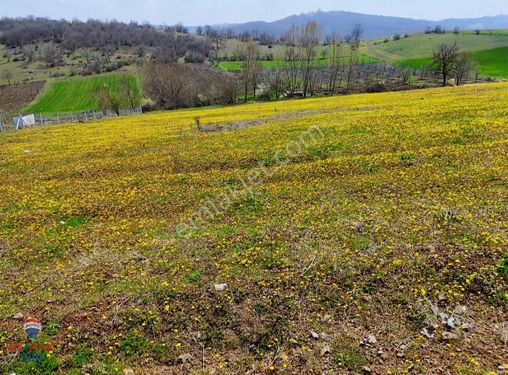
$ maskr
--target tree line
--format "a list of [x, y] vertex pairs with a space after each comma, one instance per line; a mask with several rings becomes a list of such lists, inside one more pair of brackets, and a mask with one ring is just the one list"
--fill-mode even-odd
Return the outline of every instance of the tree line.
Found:
[[[362, 25], [355, 25], [349, 34], [342, 38], [335, 33], [323, 37], [321, 29], [317, 23], [311, 21], [302, 27], [294, 26], [285, 32], [277, 43], [279, 57], [268, 64], [263, 64], [265, 60], [262, 55], [262, 44], [250, 37], [241, 40], [233, 54], [241, 63], [240, 71], [235, 74], [224, 73], [209, 67], [197, 66], [189, 66], [173, 63], [163, 63], [155, 58], [146, 62], [141, 72], [144, 91], [150, 98], [154, 99], [154, 106], [161, 108], [172, 108], [219, 103], [233, 103], [239, 100], [246, 102], [250, 100], [270, 100], [285, 97], [307, 97], [317, 95], [347, 94], [357, 92], [377, 92], [435, 86], [440, 78], [442, 85], [452, 84], [463, 84], [469, 79], [472, 67], [471, 60], [454, 45], [443, 44], [436, 50], [431, 64], [425, 68], [417, 69], [393, 66], [381, 61], [369, 61], [361, 52], [361, 41], [363, 30]], [[213, 38], [214, 28], [201, 31]]]
[[[22, 55], [26, 61], [32, 62], [36, 59], [47, 62], [49, 67], [61, 63], [65, 54], [69, 55], [78, 50], [84, 51], [88, 66], [91, 60], [98, 61], [93, 58], [96, 52], [100, 53], [105, 63], [110, 63], [110, 56], [121, 47], [128, 47], [140, 58], [145, 56], [148, 50], [162, 60], [169, 61], [175, 61], [181, 57], [192, 62], [202, 62], [209, 57], [212, 46], [211, 40], [207, 38], [198, 38], [194, 35], [189, 34], [187, 29], [181, 25], [157, 27], [148, 24], [126, 23], [116, 21], [104, 22], [97, 20], [79, 21], [53, 20], [45, 18], [25, 17], [27, 18], [6, 18], [0, 19], [0, 43], [5, 45], [16, 53]], [[7, 58], [14, 52], [7, 50]]]
[[[140, 65], [140, 75], [145, 95], [150, 99], [146, 104], [147, 108], [177, 108], [221, 103], [233, 103], [240, 99], [245, 102], [251, 99], [269, 100], [284, 97], [306, 97], [316, 95], [333, 95], [338, 93], [373, 92], [424, 86], [433, 82], [439, 76], [445, 86], [452, 77], [457, 85], [467, 81], [472, 65], [467, 55], [461, 53], [457, 46], [444, 44], [435, 53], [432, 65], [422, 70], [391, 66], [383, 62], [371, 61], [361, 53], [362, 25], [355, 25], [349, 34], [342, 37], [335, 33], [324, 36], [321, 27], [315, 22], [311, 21], [302, 26], [293, 26], [277, 40], [267, 34], [245, 33], [239, 36], [239, 43], [233, 54], [242, 64], [239, 74], [224, 73], [202, 62], [220, 60], [219, 52], [226, 47], [225, 39], [237, 37], [232, 31], [216, 29], [210, 26], [200, 27], [196, 30], [198, 36], [190, 34], [184, 26], [156, 27], [146, 24], [96, 21], [59, 21], [30, 17], [13, 19], [5, 18], [0, 20], [0, 43], [20, 50], [27, 61], [44, 60], [52, 67], [62, 61], [62, 54], [80, 50], [86, 61], [87, 69], [99, 74], [101, 63], [111, 63], [110, 57], [119, 47], [128, 47], [137, 51]], [[263, 64], [262, 49], [264, 45], [276, 44], [277, 58], [270, 65]], [[118, 107], [119, 98], [105, 91], [97, 94], [102, 107]]]

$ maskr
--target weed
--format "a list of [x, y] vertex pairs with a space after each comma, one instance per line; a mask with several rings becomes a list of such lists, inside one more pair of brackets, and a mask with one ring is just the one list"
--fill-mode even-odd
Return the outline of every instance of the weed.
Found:
[[351, 345], [345, 349], [336, 352], [334, 356], [335, 361], [338, 366], [346, 369], [350, 371], [359, 371], [369, 363], [366, 357], [358, 347]]
[[140, 334], [135, 332], [133, 332], [123, 337], [119, 344], [119, 349], [123, 355], [130, 358], [138, 356], [143, 356], [148, 349], [149, 344], [147, 339]]

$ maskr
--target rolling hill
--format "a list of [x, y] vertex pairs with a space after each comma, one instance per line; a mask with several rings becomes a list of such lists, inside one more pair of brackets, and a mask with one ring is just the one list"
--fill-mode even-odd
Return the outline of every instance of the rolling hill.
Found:
[[417, 20], [406, 18], [369, 15], [358, 13], [340, 11], [318, 12], [297, 15], [293, 15], [283, 19], [271, 22], [252, 22], [241, 24], [232, 24], [220, 25], [221, 28], [231, 28], [235, 33], [250, 32], [256, 29], [259, 33], [266, 32], [275, 36], [279, 36], [294, 25], [298, 25], [302, 26], [306, 23], [311, 20], [318, 22], [322, 27], [325, 35], [334, 31], [338, 32], [341, 36], [346, 36], [352, 29], [354, 25], [361, 24], [364, 28], [364, 38], [369, 39], [379, 37], [390, 36], [396, 33], [407, 33], [422, 32], [428, 27], [433, 27], [440, 25], [451, 30], [458, 26], [462, 29], [499, 29], [508, 27], [508, 16], [503, 15], [492, 17], [485, 17], [474, 19], [448, 19], [440, 21]]
[[410, 34], [408, 38], [403, 38], [399, 40], [391, 40], [375, 39], [366, 43], [367, 53], [378, 58], [397, 65], [420, 69], [431, 64], [433, 52], [443, 43], [451, 44], [456, 43], [460, 49], [471, 57], [474, 63], [473, 70], [482, 76], [508, 78], [508, 34], [505, 29], [483, 31], [478, 35], [470, 31], [465, 31], [458, 34], [451, 33], [441, 34]]
[[456, 43], [462, 51], [469, 52], [499, 48], [508, 46], [508, 35], [503, 35], [502, 30], [497, 31], [485, 32], [478, 35], [471, 32], [462, 32], [458, 34], [450, 32], [443, 34], [426, 34], [422, 33], [412, 34], [407, 38], [402, 38], [399, 40], [393, 40], [389, 39], [386, 43], [383, 39], [376, 39], [367, 42], [371, 45], [369, 52], [376, 56], [395, 60], [410, 59], [432, 56], [433, 52], [443, 43], [451, 44]]
[[480, 73], [487, 76], [508, 78], [508, 47], [504, 47], [500, 48], [494, 49], [471, 52], [470, 55], [475, 62], [479, 72]]

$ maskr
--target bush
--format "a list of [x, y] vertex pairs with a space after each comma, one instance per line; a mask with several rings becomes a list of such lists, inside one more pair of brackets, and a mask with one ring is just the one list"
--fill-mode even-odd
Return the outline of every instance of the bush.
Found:
[[364, 354], [360, 350], [360, 349], [352, 345], [351, 346], [342, 351], [337, 352], [335, 355], [335, 360], [338, 365], [350, 371], [360, 371], [363, 367], [367, 365], [367, 360]]
[[385, 83], [383, 82], [377, 82], [373, 83], [368, 86], [366, 91], [369, 93], [377, 93], [384, 92], [386, 89]]
[[148, 98], [146, 99], [144, 99], [141, 104], [142, 110], [144, 112], [148, 112], [153, 111], [156, 109], [156, 105], [155, 103], [152, 99]]
[[138, 356], [142, 356], [147, 351], [148, 347], [148, 342], [146, 338], [137, 333], [131, 333], [126, 336], [120, 341], [119, 346], [120, 351], [126, 356], [129, 357], [137, 355]]
[[188, 51], [185, 55], [185, 57], [184, 58], [186, 63], [204, 63], [206, 58], [205, 55], [199, 52], [195, 51]]

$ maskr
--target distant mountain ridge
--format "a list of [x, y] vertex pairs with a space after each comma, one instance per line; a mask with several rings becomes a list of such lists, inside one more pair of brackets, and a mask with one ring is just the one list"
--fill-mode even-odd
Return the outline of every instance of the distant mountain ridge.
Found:
[[260, 33], [266, 32], [274, 36], [279, 36], [294, 25], [303, 25], [311, 20], [318, 22], [321, 26], [325, 35], [329, 34], [334, 31], [343, 36], [347, 35], [352, 29], [354, 25], [359, 24], [363, 25], [364, 31], [363, 37], [368, 39], [379, 37], [390, 36], [396, 33], [405, 33], [422, 32], [428, 27], [433, 27], [440, 25], [447, 29], [453, 29], [456, 27], [463, 29], [485, 29], [508, 28], [508, 15], [504, 15], [467, 19], [446, 19], [439, 21], [433, 21], [396, 17], [372, 15], [341, 11], [317, 11], [317, 12], [295, 15], [271, 22], [258, 21], [239, 24], [228, 24], [220, 25], [220, 28], [230, 28], [236, 33], [251, 32], [255, 30]]

